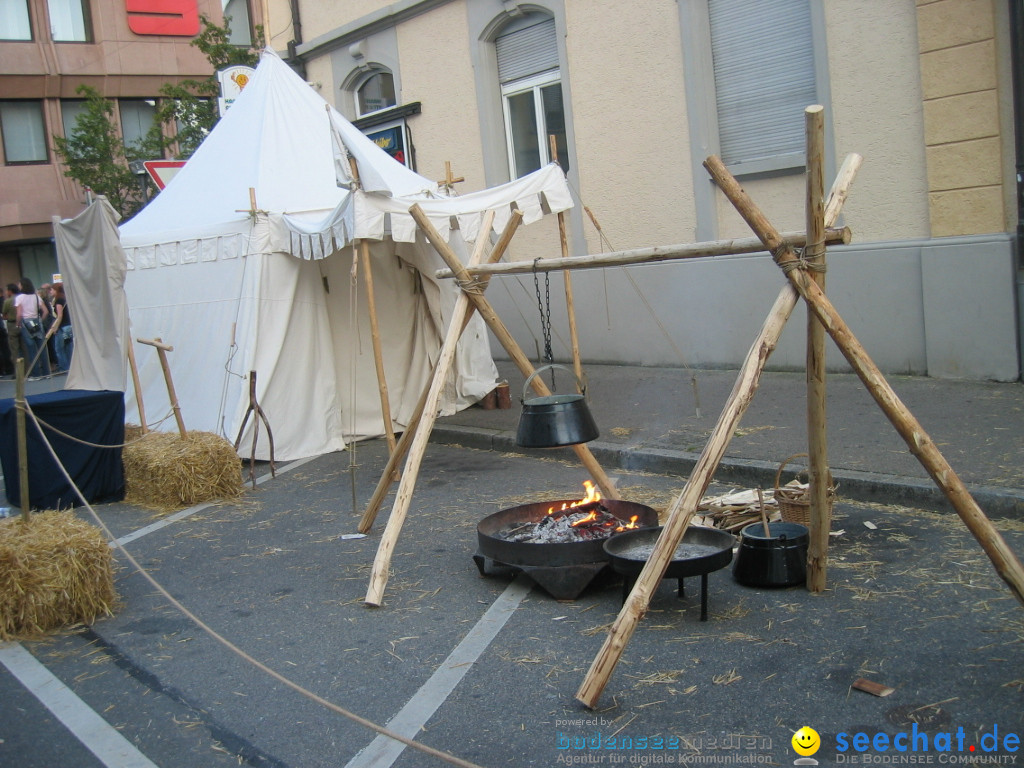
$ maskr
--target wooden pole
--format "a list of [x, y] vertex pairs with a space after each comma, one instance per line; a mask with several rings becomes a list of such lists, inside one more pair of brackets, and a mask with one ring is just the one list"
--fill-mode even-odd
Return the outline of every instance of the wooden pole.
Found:
[[[798, 292], [788, 283], [781, 290], [743, 364], [732, 392], [714, 430], [685, 487], [668, 512], [667, 521], [652, 553], [627, 599], [575, 697], [589, 708], [594, 708], [638, 623], [646, 612], [652, 592], [662, 577], [693, 515], [735, 429], [755, 392], [764, 363], [777, 342], [782, 330], [798, 299]], [[861, 160], [858, 155], [849, 155], [834, 183], [825, 208], [826, 223], [834, 222], [838, 217]]]
[[[567, 268], [563, 274], [571, 352], [573, 363], [573, 369], [580, 387], [584, 381], [580, 351], [571, 272]], [[557, 215], [561, 253], [563, 259], [569, 258], [569, 252], [566, 220], [564, 211], [559, 211]], [[550, 152], [552, 161], [558, 163], [558, 157], [556, 136], [552, 133], [549, 137]]]
[[181, 413], [173, 383], [166, 353], [174, 350], [173, 346], [164, 344], [161, 339], [158, 337], [152, 340], [136, 339], [138, 343], [154, 346], [157, 350], [171, 405], [181, 437], [186, 437], [186, 430]]
[[[378, 317], [376, 309], [372, 270], [368, 241], [364, 238], [360, 240], [359, 250], [367, 296], [367, 309], [370, 321], [372, 347], [383, 421], [389, 452], [394, 454], [396, 442], [391, 414], [389, 395], [384, 364]], [[360, 179], [357, 161], [353, 156], [348, 157], [353, 182], [358, 186]]]
[[[481, 294], [471, 293], [470, 297], [482, 317], [522, 374], [529, 379], [535, 371], [532, 364], [505, 326], [488, 300]], [[460, 280], [468, 284], [472, 279], [469, 273], [436, 230], [418, 205], [414, 205], [409, 211], [432, 244]], [[592, 478], [597, 484], [606, 498], [619, 499], [619, 494], [604, 471], [585, 444], [571, 446]], [[532, 378], [531, 385], [538, 395], [547, 396], [552, 393], [540, 376]]]
[[363, 274], [367, 295], [367, 307], [370, 321], [372, 344], [382, 415], [389, 452], [394, 453], [396, 446], [396, 442], [390, 406], [389, 393], [384, 365], [378, 317], [376, 308], [373, 279], [370, 257], [369, 242], [363, 238], [360, 242], [360, 257], [363, 268]]
[[[806, 587], [811, 593], [825, 590], [831, 513], [829, 502], [830, 483], [827, 446], [826, 367], [825, 329], [813, 314], [808, 312], [806, 362], [810, 513]], [[818, 104], [805, 109], [805, 121], [807, 160], [806, 185], [806, 213], [807, 241], [804, 258], [813, 266], [808, 273], [824, 292], [825, 287], [824, 202], [824, 108]]]
[[[392, 511], [378, 547], [372, 569], [370, 582], [364, 602], [369, 606], [377, 607], [381, 605], [390, 567], [391, 556], [409, 508], [418, 473], [437, 414], [438, 406], [445, 383], [453, 363], [458, 343], [469, 315], [471, 292], [464, 286], [456, 302], [434, 371], [420, 420], [409, 448], [409, 455], [401, 479]], [[480, 237], [470, 259], [470, 263], [476, 263], [482, 257], [484, 237]], [[518, 222], [521, 218], [521, 211], [514, 214]]]
[[[395, 473], [398, 465], [407, 452], [422, 415], [430, 387], [429, 380], [419, 399], [405, 431], [391, 455], [357, 529], [364, 534], [370, 530], [393, 479], [398, 479]], [[510, 218], [501, 236], [490, 253], [488, 261], [497, 261], [502, 257], [522, 219], [521, 212], [516, 211]], [[489, 232], [493, 224], [494, 212], [489, 210], [483, 217], [478, 237], [478, 249], [489, 241]], [[471, 307], [462, 327], [463, 333], [476, 307]], [[480, 290], [485, 290], [490, 279], [485, 277], [479, 281]]]
[[132, 341], [129, 334], [127, 346], [127, 355], [141, 424], [142, 434], [147, 434], [149, 431], [145, 414], [142, 390], [140, 382], [138, 369]]
[[[469, 275], [506, 275], [553, 271], [561, 269], [579, 270], [653, 263], [657, 262], [753, 253], [764, 251], [763, 243], [757, 237], [751, 237], [692, 244], [681, 244], [558, 258], [540, 259], [533, 261], [517, 261], [466, 268]], [[825, 244], [848, 244], [852, 238], [849, 228], [827, 228], [825, 234]], [[805, 246], [806, 241], [805, 232], [790, 232], [783, 235], [784, 241], [796, 248]], [[436, 270], [435, 276], [440, 279], [455, 278], [455, 273], [451, 268]]]
[[26, 418], [26, 412], [27, 404], [25, 392], [25, 383], [26, 375], [24, 358], [19, 357], [16, 362], [16, 424], [19, 476], [19, 488], [20, 506], [23, 524], [30, 520], [31, 510], [28, 468], [28, 456]]
[[998, 531], [973, 499], [964, 484], [917, 420], [892, 389], [885, 378], [820, 288], [800, 269], [791, 267], [799, 261], [793, 251], [779, 240], [778, 234], [717, 157], [710, 157], [704, 164], [740, 214], [763, 241], [794, 286], [820, 321], [906, 444], [944, 494], [988, 556], [1000, 576], [1006, 582], [1017, 599], [1024, 605], [1024, 568]]

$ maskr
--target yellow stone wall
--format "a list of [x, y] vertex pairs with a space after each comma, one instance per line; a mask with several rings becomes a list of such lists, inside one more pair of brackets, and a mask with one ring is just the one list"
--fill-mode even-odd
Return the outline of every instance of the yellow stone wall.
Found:
[[1001, 130], [995, 8], [993, 0], [917, 0], [917, 7], [920, 61], [931, 233], [935, 237], [1003, 232], [1008, 228], [1005, 211], [1003, 140]]

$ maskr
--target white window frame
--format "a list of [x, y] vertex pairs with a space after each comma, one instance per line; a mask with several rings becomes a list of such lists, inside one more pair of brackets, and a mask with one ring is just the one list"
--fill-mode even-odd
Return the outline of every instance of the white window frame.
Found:
[[[356, 117], [358, 119], [388, 109], [390, 109], [398, 105], [398, 87], [397, 80], [392, 72], [382, 68], [375, 68], [359, 81], [352, 91]], [[360, 92], [373, 78], [379, 76], [387, 76], [391, 78], [391, 82], [394, 93], [394, 103], [370, 110], [364, 112], [361, 108], [361, 101]]]
[[509, 103], [509, 98], [532, 91], [535, 111], [535, 128], [538, 141], [540, 158], [540, 168], [551, 162], [548, 134], [545, 117], [542, 93], [542, 88], [555, 84], [561, 85], [560, 70], [556, 69], [504, 84], [501, 88], [503, 115], [505, 128], [506, 146], [510, 178], [516, 179], [534, 170], [518, 172], [515, 161], [515, 151]]

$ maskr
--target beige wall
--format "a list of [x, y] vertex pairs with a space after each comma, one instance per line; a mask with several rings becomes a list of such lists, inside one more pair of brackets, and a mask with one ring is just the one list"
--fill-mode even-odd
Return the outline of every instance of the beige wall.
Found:
[[401, 60], [401, 103], [423, 102], [423, 114], [410, 117], [408, 121], [416, 151], [417, 172], [438, 181], [445, 176], [445, 161], [451, 162], [453, 175], [466, 180], [456, 186], [457, 191], [474, 191], [485, 187], [473, 70], [470, 57], [464, 0], [442, 6], [429, 14], [413, 18], [398, 28], [398, 44]]
[[[567, 3], [567, 26], [568, 80], [571, 86], [580, 190], [583, 203], [592, 209], [616, 248], [629, 248], [692, 240], [695, 225], [692, 176], [688, 150], [690, 139], [686, 111], [680, 37], [674, 1], [658, 0], [642, 3], [597, 3], [576, 1]], [[602, 245], [587, 222], [587, 251], [598, 252]]]

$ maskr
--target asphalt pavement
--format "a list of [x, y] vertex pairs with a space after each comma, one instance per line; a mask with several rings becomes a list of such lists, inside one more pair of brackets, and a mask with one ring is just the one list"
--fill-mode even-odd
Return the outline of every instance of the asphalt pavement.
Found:
[[[696, 579], [680, 599], [674, 581], [663, 581], [594, 710], [581, 706], [574, 696], [621, 605], [621, 586], [606, 573], [573, 601], [557, 601], [516, 571], [482, 577], [474, 562], [477, 522], [488, 514], [529, 501], [575, 497], [586, 474], [567, 450], [519, 452], [513, 446], [521, 379], [501, 365], [514, 392], [511, 410], [472, 408], [440, 421], [423, 463], [380, 609], [364, 606], [370, 570], [394, 497], [389, 496], [369, 537], [351, 538], [386, 461], [386, 444], [379, 440], [261, 472], [259, 485], [237, 502], [204, 505], [169, 515], [121, 503], [95, 510], [147, 572], [225, 640], [303, 689], [298, 691], [269, 676], [179, 613], [117, 553], [117, 615], [37, 641], [0, 645], [0, 764], [29, 768], [57, 766], [394, 766], [413, 768], [447, 763], [388, 740], [326, 705], [325, 701], [479, 766], [749, 763], [783, 765], [798, 759], [790, 737], [804, 725], [818, 731], [820, 763], [1015, 764], [1024, 725], [1024, 613], [964, 524], [927, 490], [928, 479], [852, 375], [829, 379], [830, 461], [839, 484], [826, 591], [813, 596], [802, 587], [759, 589], [736, 584], [728, 567], [709, 576], [709, 620], [702, 623]], [[663, 509], [676, 497], [731, 388], [736, 372], [588, 366], [590, 403], [602, 435], [590, 446], [625, 497]], [[1024, 552], [1024, 521], [1020, 520], [1021, 385], [940, 381], [894, 378], [894, 387], [994, 519], [1013, 551]], [[780, 463], [804, 445], [802, 375], [769, 372], [738, 429], [711, 492], [771, 483]], [[882, 697], [852, 687], [861, 678], [893, 690]]]

